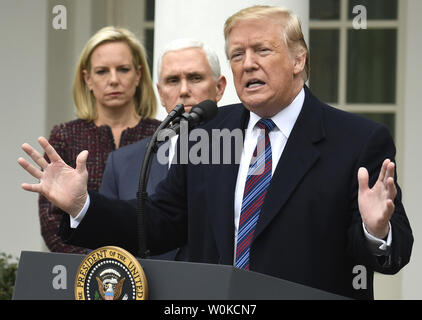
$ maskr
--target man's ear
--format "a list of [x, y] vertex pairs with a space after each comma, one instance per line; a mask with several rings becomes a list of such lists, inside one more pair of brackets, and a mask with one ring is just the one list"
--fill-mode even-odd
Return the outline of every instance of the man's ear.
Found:
[[217, 89], [216, 100], [217, 102], [220, 101], [224, 93], [227, 83], [227, 81], [225, 77], [224, 76], [220, 76], [216, 83]]
[[156, 85], [159, 96], [162, 106], [166, 107], [163, 103], [164, 100], [163, 99], [161, 87], [159, 83], [156, 84]]
[[303, 52], [301, 53], [295, 57], [294, 68], [294, 74], [296, 75], [301, 74], [305, 67], [307, 54], [305, 53], [307, 52]]

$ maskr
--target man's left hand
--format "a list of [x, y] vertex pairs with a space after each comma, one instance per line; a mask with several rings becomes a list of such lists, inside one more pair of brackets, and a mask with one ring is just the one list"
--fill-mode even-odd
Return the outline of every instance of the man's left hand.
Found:
[[395, 164], [388, 159], [386, 159], [383, 163], [378, 179], [372, 188], [369, 187], [369, 175], [367, 169], [363, 167], [359, 169], [358, 174], [359, 191], [358, 192], [358, 201], [359, 209], [362, 219], [367, 230], [372, 235], [380, 239], [387, 237], [389, 230], [389, 222], [395, 208], [394, 201], [397, 191], [394, 181]]

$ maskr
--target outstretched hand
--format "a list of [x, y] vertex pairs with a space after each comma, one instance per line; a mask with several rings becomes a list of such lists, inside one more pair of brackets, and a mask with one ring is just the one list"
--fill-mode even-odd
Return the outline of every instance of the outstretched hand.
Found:
[[359, 185], [358, 200], [359, 209], [362, 219], [367, 230], [373, 236], [381, 239], [386, 237], [389, 232], [389, 221], [395, 209], [394, 201], [397, 191], [394, 181], [395, 164], [389, 160], [387, 158], [383, 163], [378, 179], [373, 187], [369, 189], [369, 176], [368, 171], [364, 168], [360, 168], [358, 172], [358, 181]]
[[86, 163], [88, 155], [88, 151], [82, 151], [78, 156], [76, 160], [76, 169], [69, 166], [64, 162], [53, 147], [49, 143], [46, 138], [41, 137], [37, 140], [50, 160], [50, 163], [36, 150], [27, 143], [23, 144], [22, 148], [40, 168], [36, 168], [23, 158], [18, 158], [18, 163], [30, 174], [37, 179], [39, 179], [39, 183], [33, 184], [23, 183], [21, 187], [25, 190], [39, 193], [44, 196], [56, 206], [74, 217], [82, 210], [87, 198], [87, 188], [88, 172], [86, 168]]

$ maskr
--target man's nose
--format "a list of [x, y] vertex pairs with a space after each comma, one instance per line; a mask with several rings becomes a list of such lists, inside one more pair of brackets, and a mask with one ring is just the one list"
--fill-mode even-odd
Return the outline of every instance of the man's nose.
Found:
[[183, 79], [180, 84], [180, 90], [179, 94], [182, 98], [183, 97], [189, 96], [189, 92], [190, 92], [188, 81]]
[[256, 55], [253, 51], [249, 50], [248, 49], [245, 53], [243, 66], [246, 71], [256, 70], [258, 67], [257, 61], [256, 59]]

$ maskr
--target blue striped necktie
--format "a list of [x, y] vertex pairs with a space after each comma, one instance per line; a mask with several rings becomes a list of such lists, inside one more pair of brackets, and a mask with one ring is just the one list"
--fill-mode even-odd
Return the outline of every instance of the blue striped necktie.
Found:
[[273, 130], [275, 126], [274, 122], [270, 119], [262, 119], [256, 124], [261, 130], [255, 150], [251, 160], [246, 181], [242, 203], [237, 241], [235, 267], [249, 270], [249, 258], [250, 246], [254, 236], [255, 229], [272, 175], [272, 155], [271, 144], [269, 138], [269, 132]]

